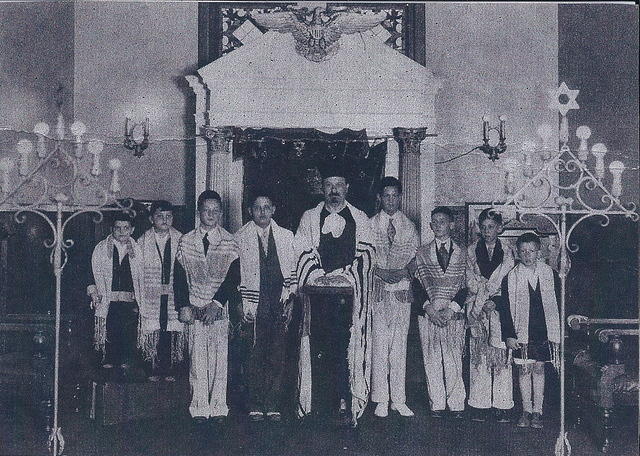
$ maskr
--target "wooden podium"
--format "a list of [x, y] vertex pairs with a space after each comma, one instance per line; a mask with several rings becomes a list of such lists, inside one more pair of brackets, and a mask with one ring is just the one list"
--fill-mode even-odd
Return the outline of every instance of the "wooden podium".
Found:
[[302, 327], [303, 335], [309, 335], [310, 348], [312, 388], [311, 397], [311, 413], [315, 415], [329, 416], [334, 414], [338, 411], [341, 398], [345, 400], [350, 411], [351, 399], [349, 377], [348, 350], [352, 321], [353, 299], [353, 290], [351, 286], [326, 286], [306, 285], [300, 291], [303, 310], [303, 323]]

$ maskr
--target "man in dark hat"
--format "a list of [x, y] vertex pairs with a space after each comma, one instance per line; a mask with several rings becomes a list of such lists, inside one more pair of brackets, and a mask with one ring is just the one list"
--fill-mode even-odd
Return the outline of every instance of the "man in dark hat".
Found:
[[303, 214], [295, 239], [298, 261], [297, 273], [299, 286], [310, 285], [343, 288], [353, 292], [353, 297], [345, 297], [343, 293], [315, 299], [306, 314], [300, 353], [300, 415], [306, 415], [312, 411], [324, 414], [339, 410], [343, 423], [354, 425], [363, 412], [369, 395], [371, 348], [371, 318], [369, 300], [373, 277], [372, 270], [374, 251], [370, 222], [366, 214], [345, 201], [349, 187], [346, 163], [329, 161], [319, 168], [323, 178], [323, 189], [324, 201]]

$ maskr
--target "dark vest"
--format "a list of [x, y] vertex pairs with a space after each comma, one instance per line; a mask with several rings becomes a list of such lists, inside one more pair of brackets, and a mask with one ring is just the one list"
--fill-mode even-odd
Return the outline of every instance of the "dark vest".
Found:
[[488, 251], [485, 243], [482, 239], [477, 243], [475, 251], [478, 266], [483, 277], [489, 279], [491, 275], [503, 261], [504, 257], [504, 252], [502, 248], [500, 240], [498, 238], [494, 247], [493, 255], [491, 259], [488, 256]]
[[536, 342], [547, 341], [547, 332], [544, 308], [543, 306], [539, 279], [535, 289], [529, 284], [528, 285], [530, 301], [529, 320], [529, 341]]
[[[318, 249], [322, 267], [326, 273], [342, 268], [353, 263], [355, 257], [356, 225], [355, 221], [348, 207], [346, 207], [337, 214], [344, 218], [346, 222], [344, 230], [340, 237], [334, 238], [331, 233], [321, 234]], [[320, 228], [322, 228], [324, 221], [330, 214], [324, 206], [320, 215]]]
[[[170, 284], [171, 262], [171, 237], [169, 237], [165, 244], [164, 250], [161, 257], [162, 258], [161, 271], [161, 284]], [[158, 245], [156, 241], [156, 249], [160, 258], [160, 250]]]
[[266, 317], [274, 319], [278, 319], [282, 318], [282, 307], [280, 300], [283, 284], [283, 278], [277, 252], [272, 229], [269, 235], [267, 253], [265, 256], [262, 240], [258, 235], [258, 244], [260, 259], [260, 279], [259, 302], [257, 310], [257, 316], [262, 318]]
[[126, 291], [133, 292], [133, 285], [131, 269], [128, 252], [120, 263], [118, 250], [114, 245], [113, 250], [112, 275], [112, 280], [111, 291]]

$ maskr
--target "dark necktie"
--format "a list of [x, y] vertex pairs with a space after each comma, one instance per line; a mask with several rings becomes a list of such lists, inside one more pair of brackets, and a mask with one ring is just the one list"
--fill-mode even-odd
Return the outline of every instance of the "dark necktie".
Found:
[[208, 249], [210, 245], [210, 241], [208, 239], [208, 231], [204, 236], [202, 240], [204, 249], [205, 256], [207, 255]]
[[388, 226], [387, 231], [389, 246], [391, 246], [392, 245], [396, 234], [396, 230], [393, 224], [393, 219], [389, 219], [389, 223]]
[[441, 267], [444, 272], [447, 270], [450, 258], [449, 257], [449, 253], [445, 245], [445, 243], [441, 243], [438, 252], [438, 260]]

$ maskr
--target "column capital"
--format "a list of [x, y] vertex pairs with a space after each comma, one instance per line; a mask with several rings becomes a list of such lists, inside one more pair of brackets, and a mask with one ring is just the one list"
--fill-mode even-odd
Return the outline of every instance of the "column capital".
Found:
[[426, 127], [416, 128], [409, 128], [397, 127], [393, 129], [394, 138], [400, 145], [400, 151], [402, 154], [407, 153], [420, 155], [420, 144], [426, 137]]
[[209, 154], [226, 154], [230, 153], [229, 143], [233, 137], [233, 132], [231, 127], [203, 126], [201, 129], [201, 133], [209, 144], [208, 150]]

